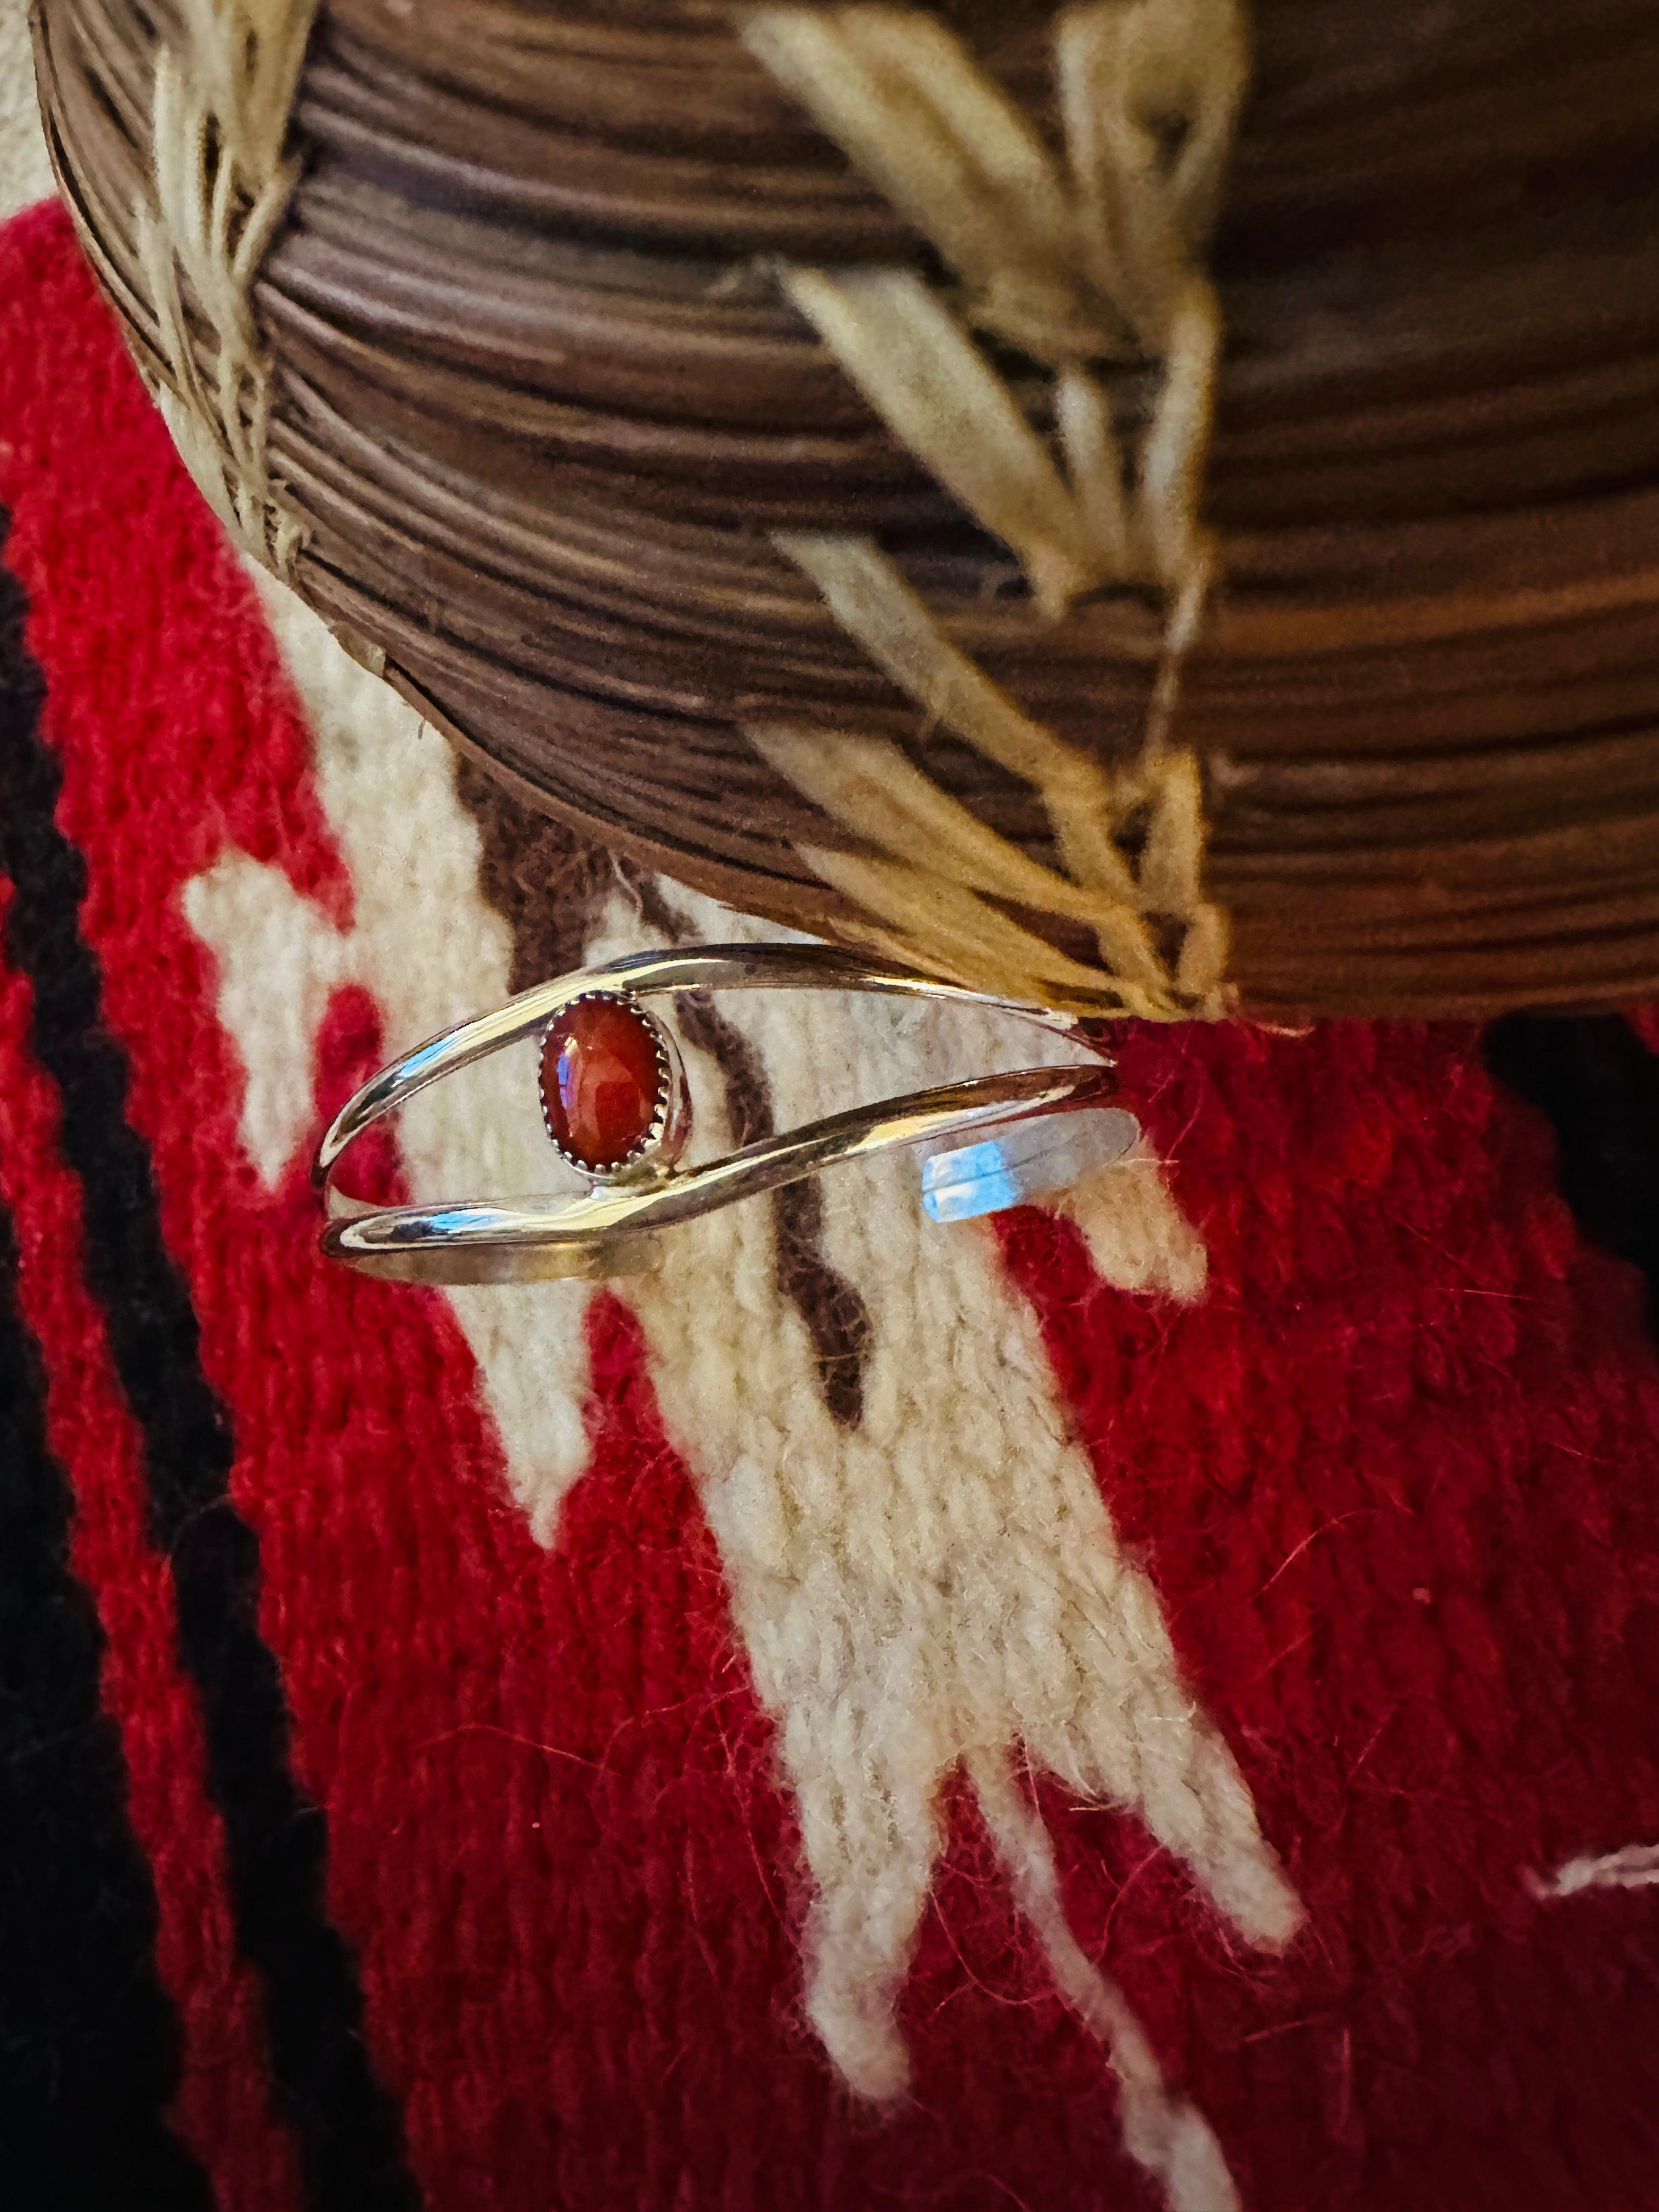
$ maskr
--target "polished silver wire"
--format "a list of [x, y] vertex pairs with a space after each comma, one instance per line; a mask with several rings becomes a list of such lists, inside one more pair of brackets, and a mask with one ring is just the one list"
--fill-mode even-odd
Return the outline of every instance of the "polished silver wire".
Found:
[[[367, 1273], [403, 1280], [454, 1284], [605, 1277], [636, 1272], [649, 1263], [651, 1239], [660, 1230], [848, 1162], [1031, 1117], [1104, 1104], [1113, 1093], [1110, 1054], [1091, 1025], [1059, 1012], [930, 980], [890, 963], [823, 945], [724, 945], [633, 955], [532, 988], [495, 1011], [444, 1031], [380, 1071], [350, 1099], [325, 1132], [313, 1164], [313, 1180], [331, 1214], [321, 1242], [325, 1254]], [[368, 1128], [443, 1078], [544, 1030], [570, 1002], [596, 992], [643, 997], [753, 988], [869, 991], [1004, 1012], [1089, 1052], [1091, 1062], [988, 1075], [880, 1102], [759, 1141], [699, 1168], [646, 1163], [591, 1180], [587, 1193], [537, 1202], [493, 1203], [480, 1199], [391, 1207], [368, 1206], [334, 1190], [331, 1179], [344, 1152]]]

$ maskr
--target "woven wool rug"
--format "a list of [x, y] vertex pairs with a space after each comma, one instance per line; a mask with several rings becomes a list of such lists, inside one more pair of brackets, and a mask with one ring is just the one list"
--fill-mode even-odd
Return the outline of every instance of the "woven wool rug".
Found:
[[[920, 1218], [911, 1164], [861, 1170], [678, 1233], [657, 1273], [614, 1286], [437, 1292], [366, 1284], [320, 1261], [305, 1164], [321, 1121], [382, 1055], [591, 954], [763, 933], [669, 884], [641, 878], [490, 793], [292, 600], [240, 567], [175, 460], [55, 207], [38, 205], [0, 230], [0, 2201], [9, 2206], [520, 2212], [923, 2207], [950, 2212], [1644, 2212], [1659, 2198], [1659, 1378], [1639, 1262], [1659, 1255], [1659, 1023], [1630, 1019], [1457, 1028], [1125, 1030], [1122, 1076], [1148, 1141], [1064, 1210], [941, 1231]], [[1006, 1036], [956, 1014], [735, 1000], [684, 1025], [700, 1121], [722, 1142], [999, 1060]], [[546, 1179], [532, 1073], [509, 1058], [422, 1100], [374, 1165], [385, 1188], [514, 1194]], [[45, 189], [18, 108], [0, 116], [12, 200]]]

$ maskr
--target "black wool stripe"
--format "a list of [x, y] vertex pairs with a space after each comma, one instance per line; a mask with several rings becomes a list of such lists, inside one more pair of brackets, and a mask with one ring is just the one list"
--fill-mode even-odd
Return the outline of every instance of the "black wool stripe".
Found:
[[309, 2201], [318, 2212], [410, 2212], [420, 2201], [405, 2161], [399, 2113], [372, 2070], [362, 2038], [362, 1999], [354, 1958], [325, 1911], [325, 1817], [298, 1789], [289, 1761], [289, 1723], [277, 1663], [258, 1629], [258, 1539], [228, 1498], [234, 1447], [228, 1418], [202, 1369], [198, 1325], [186, 1283], [165, 1247], [151, 1160], [125, 1115], [130, 1070], [124, 1049], [102, 1024], [100, 969], [79, 927], [86, 864], [55, 821], [62, 774], [40, 729], [45, 683], [24, 642], [25, 596], [15, 578], [0, 568], [0, 865], [15, 888], [3, 934], [7, 958], [33, 988], [33, 1050], [62, 1094], [63, 1152], [84, 1189], [88, 1279], [103, 1313], [120, 1384], [142, 1430], [153, 1540], [169, 1561], [175, 1591], [182, 1663], [200, 1697], [207, 1746], [209, 1790], [226, 1824], [233, 1912], [240, 1948], [263, 1978], [267, 2036], [280, 2100], [299, 2136]]
[[179, 2087], [179, 2027], [153, 1960], [157, 1908], [149, 1869], [127, 1820], [125, 1768], [115, 1726], [100, 1709], [100, 1665], [104, 1640], [92, 1604], [70, 1567], [70, 1489], [46, 1442], [42, 1363], [15, 1304], [16, 1249], [10, 1216], [0, 1207], [0, 2201], [21, 2212], [102, 2212], [117, 2203], [178, 2212], [204, 2212], [213, 2201], [204, 2176], [162, 2117]]
[[1646, 1277], [1649, 1328], [1659, 1336], [1659, 1061], [1621, 1017], [1548, 1018], [1516, 1015], [1495, 1022], [1486, 1032], [1486, 1055], [1492, 1073], [1546, 1116], [1555, 1131], [1559, 1151], [1559, 1188], [1583, 1236], [1634, 1264]]

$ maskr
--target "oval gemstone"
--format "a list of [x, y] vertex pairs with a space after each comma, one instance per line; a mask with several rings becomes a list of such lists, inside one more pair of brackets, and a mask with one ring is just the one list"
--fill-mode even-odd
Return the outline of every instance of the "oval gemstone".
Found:
[[540, 1077], [547, 1125], [559, 1146], [580, 1164], [598, 1173], [616, 1169], [635, 1154], [647, 1138], [661, 1101], [665, 1082], [657, 1042], [649, 1024], [633, 1006], [619, 999], [595, 997], [577, 1001], [562, 1012], [549, 1029], [544, 1045]]

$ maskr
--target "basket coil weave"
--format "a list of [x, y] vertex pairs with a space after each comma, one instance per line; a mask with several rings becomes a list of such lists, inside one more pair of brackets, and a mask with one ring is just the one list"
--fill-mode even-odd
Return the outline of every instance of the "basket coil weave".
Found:
[[1143, 0], [724, 8], [662, 1], [37, 0], [37, 58], [53, 158], [88, 251], [188, 463], [241, 539], [471, 753], [536, 804], [722, 898], [969, 983], [1100, 1013], [1478, 1015], [1519, 1005], [1618, 1004], [1659, 984], [1659, 0]]

